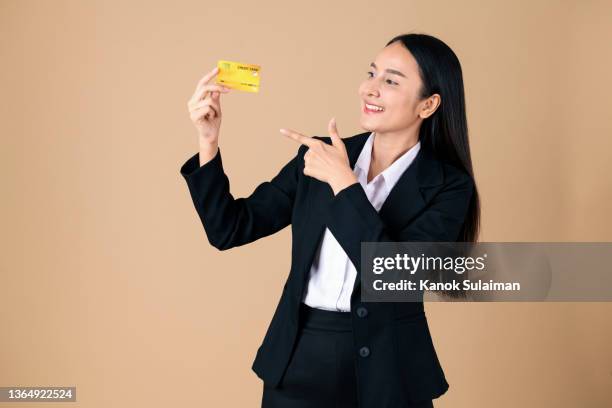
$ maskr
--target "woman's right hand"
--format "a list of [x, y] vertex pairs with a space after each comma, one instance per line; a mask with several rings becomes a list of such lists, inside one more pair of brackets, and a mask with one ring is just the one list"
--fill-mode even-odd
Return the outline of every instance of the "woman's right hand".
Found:
[[219, 131], [221, 122], [221, 117], [220, 92], [227, 93], [231, 89], [222, 85], [212, 84], [208, 83], [218, 72], [218, 67], [215, 67], [212, 71], [208, 72], [198, 83], [195, 91], [188, 103], [188, 108], [190, 113], [190, 117], [198, 132], [200, 145], [207, 144], [212, 145], [218, 142]]

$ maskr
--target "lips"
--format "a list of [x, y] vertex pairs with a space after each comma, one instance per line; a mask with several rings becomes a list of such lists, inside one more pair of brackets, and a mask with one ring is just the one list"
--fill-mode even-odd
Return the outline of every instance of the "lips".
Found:
[[379, 105], [375, 105], [364, 102], [363, 111], [364, 113], [371, 114], [382, 113], [384, 112], [384, 108], [377, 106]]

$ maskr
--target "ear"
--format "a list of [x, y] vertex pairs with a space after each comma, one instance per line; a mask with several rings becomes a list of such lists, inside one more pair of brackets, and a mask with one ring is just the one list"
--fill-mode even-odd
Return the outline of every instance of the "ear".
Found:
[[419, 115], [423, 119], [425, 119], [432, 115], [437, 110], [441, 103], [441, 96], [436, 93], [430, 96], [424, 101], [423, 106]]

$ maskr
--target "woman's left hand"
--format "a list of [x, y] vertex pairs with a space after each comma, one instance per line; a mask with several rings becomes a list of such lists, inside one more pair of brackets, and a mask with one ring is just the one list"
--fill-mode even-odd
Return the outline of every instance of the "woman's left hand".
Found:
[[334, 117], [329, 122], [328, 129], [332, 142], [332, 146], [321, 140], [306, 136], [302, 134], [289, 129], [280, 129], [281, 133], [309, 147], [304, 156], [305, 167], [303, 173], [307, 175], [329, 184], [335, 195], [340, 191], [358, 181], [350, 166], [348, 155], [344, 143], [338, 134]]

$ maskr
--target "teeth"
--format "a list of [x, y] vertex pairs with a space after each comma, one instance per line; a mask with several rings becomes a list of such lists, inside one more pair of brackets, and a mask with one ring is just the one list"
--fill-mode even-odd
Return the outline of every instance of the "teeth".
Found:
[[384, 108], [373, 105], [367, 104], [366, 102], [365, 106], [369, 109], [379, 111], [383, 111], [384, 109]]

